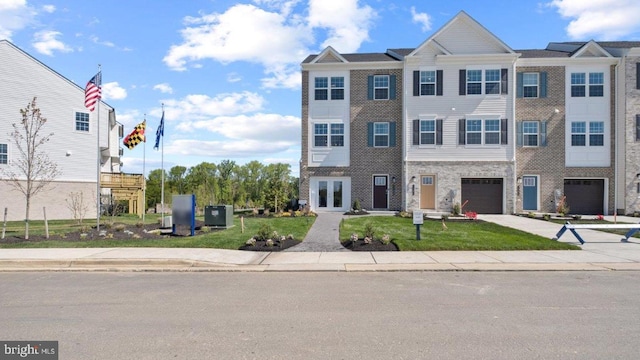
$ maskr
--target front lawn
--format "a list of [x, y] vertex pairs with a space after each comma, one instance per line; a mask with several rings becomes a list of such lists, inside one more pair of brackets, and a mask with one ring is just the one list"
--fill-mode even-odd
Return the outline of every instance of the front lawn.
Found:
[[[104, 238], [85, 240], [64, 240], [64, 233], [77, 232], [78, 226], [69, 221], [57, 221], [55, 225], [55, 232], [51, 240], [35, 240], [36, 236], [32, 236], [33, 240], [10, 243], [0, 240], [0, 248], [53, 248], [142, 247], [209, 248], [232, 249], [239, 249], [250, 238], [257, 233], [262, 223], [268, 223], [272, 229], [285, 236], [291, 234], [297, 240], [303, 240], [316, 218], [312, 217], [249, 217], [244, 218], [246, 232], [242, 233], [239, 217], [234, 217], [234, 226], [228, 229], [220, 230], [213, 229], [209, 232], [202, 233], [195, 236], [159, 236], [155, 238]], [[9, 223], [9, 234], [19, 234], [24, 235], [24, 223], [20, 222]], [[30, 234], [44, 233], [39, 222], [32, 222]], [[128, 224], [126, 230], [137, 231], [138, 227], [134, 224]], [[87, 220], [85, 224], [95, 225], [95, 218], [92, 222]], [[119, 230], [111, 228], [108, 232], [112, 234]], [[101, 225], [103, 229], [108, 227], [105, 220]], [[50, 233], [52, 228], [50, 221]]]
[[441, 220], [425, 219], [420, 232], [422, 240], [416, 240], [416, 228], [411, 218], [403, 218], [395, 216], [369, 216], [349, 218], [343, 221], [340, 227], [340, 241], [344, 243], [349, 241], [351, 233], [356, 233], [362, 238], [366, 222], [372, 223], [375, 232], [374, 241], [378, 241], [384, 234], [388, 234], [401, 251], [469, 250], [580, 250], [578, 246], [551, 240], [547, 238], [491, 223], [477, 220], [454, 220], [446, 221], [446, 230], [443, 226]]

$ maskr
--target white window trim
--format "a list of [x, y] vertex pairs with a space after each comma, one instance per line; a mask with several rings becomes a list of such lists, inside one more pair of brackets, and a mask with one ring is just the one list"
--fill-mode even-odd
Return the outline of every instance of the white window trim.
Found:
[[[344, 123], [337, 123], [333, 122], [335, 123], [329, 123], [328, 130], [328, 136], [329, 134], [328, 143], [328, 147], [331, 148], [344, 148], [345, 146], [345, 129]], [[332, 129], [333, 125], [342, 125], [342, 133], [340, 134], [334, 134], [332, 133]], [[336, 137], [341, 136], [342, 138], [342, 146], [334, 145], [332, 145], [334, 136]]]
[[8, 141], [6, 142], [0, 142], [0, 144], [2, 144], [6, 145], [6, 154], [3, 154], [7, 156], [7, 163], [1, 163], [0, 161], [0, 166], [7, 166], [11, 164], [11, 147], [9, 142]]
[[[382, 101], [391, 99], [390, 98], [390, 92], [391, 82], [390, 75], [382, 75], [378, 74], [373, 76], [373, 100], [382, 100]], [[387, 86], [385, 87], [377, 87], [376, 84], [376, 77], [386, 77], [387, 79]], [[387, 94], [386, 98], [377, 98], [376, 95], [376, 89], [387, 89]]]
[[[522, 82], [523, 80], [522, 87], [523, 85], [522, 96], [523, 98], [532, 99], [541, 97], [540, 96], [540, 73], [538, 72], [525, 72], [523, 73]], [[524, 83], [524, 79], [525, 75], [535, 75], [536, 77], [536, 85], [527, 85]], [[535, 87], [536, 89], [536, 96], [526, 96], [526, 91], [525, 89], [529, 87]]]
[[[419, 146], [428, 147], [434, 147], [437, 143], [437, 123], [435, 118], [426, 118], [428, 119], [421, 118], [423, 119], [419, 119]], [[434, 137], [434, 142], [431, 144], [423, 143], [422, 140], [422, 134], [424, 133], [433, 133]], [[434, 126], [434, 128], [433, 132], [429, 131], [422, 131], [422, 126], [421, 126], [423, 121], [429, 121], [433, 122]]]
[[[73, 132], [77, 134], [91, 134], [93, 130], [93, 127], [91, 123], [91, 114], [92, 113], [87, 110], [74, 110], [72, 119]], [[87, 123], [88, 125], [88, 130], [86, 131], [81, 130], [77, 130], [77, 125], [76, 114], [79, 113], [88, 114], [88, 119]]]
[[[497, 65], [486, 65], [488, 66], [476, 67], [472, 67], [466, 68], [467, 79], [465, 79], [465, 84], [466, 88], [465, 90], [466, 96], [481, 96], [498, 97], [502, 95], [502, 78], [501, 80], [502, 73], [502, 67]], [[468, 76], [468, 71], [478, 70], [481, 71], [481, 79], [479, 83], [481, 84], [481, 92], [478, 94], [469, 94], [468, 89], [468, 83], [469, 85]], [[486, 76], [486, 70], [497, 70], [499, 74], [499, 80], [497, 81], [498, 87], [498, 92], [494, 94], [486, 94], [486, 83], [487, 85]], [[495, 83], [494, 81], [489, 83]], [[477, 81], [472, 83], [478, 83]]]
[[[333, 101], [344, 101], [346, 96], [345, 93], [346, 93], [345, 78], [344, 76], [330, 76], [328, 82], [329, 80], [328, 87], [328, 100]], [[341, 99], [333, 99], [332, 92], [335, 89], [342, 89], [343, 91], [343, 98]], [[333, 87], [332, 83], [332, 79], [334, 79], [335, 78], [342, 78], [342, 87]]]
[[[390, 143], [390, 122], [374, 122], [373, 125], [373, 147], [376, 148], [388, 148]], [[376, 131], [376, 125], [378, 124], [384, 124], [387, 126], [387, 130], [386, 134], [377, 134]], [[376, 136], [386, 136], [387, 140], [387, 145], [382, 146], [376, 145]]]
[[[502, 144], [502, 117], [495, 115], [471, 115], [465, 117], [465, 147], [475, 147], [494, 148], [498, 148], [506, 146]], [[499, 124], [499, 131], [496, 132], [499, 134], [499, 139], [497, 144], [485, 144], [486, 133], [485, 128], [485, 122], [488, 120], [498, 120]], [[481, 135], [481, 144], [469, 144], [468, 140], [468, 136], [469, 132], [467, 126], [469, 120], [481, 120], [481, 131], [475, 131], [471, 133], [475, 134], [480, 133]], [[488, 133], [496, 133], [494, 130]]]
[[[540, 146], [540, 121], [534, 120], [526, 120], [522, 121], [522, 147], [531, 148], [541, 147]], [[525, 132], [525, 124], [527, 124], [528, 123], [535, 123], [536, 125], [536, 133], [534, 134]], [[533, 135], [537, 136], [536, 137], [536, 145], [528, 145], [525, 140], [527, 135], [528, 136], [532, 136]]]
[[[309, 129], [310, 135], [309, 142], [309, 149], [321, 150], [342, 149], [348, 148], [348, 143], [347, 128], [346, 124], [342, 122], [330, 121], [315, 121], [310, 123]], [[332, 146], [331, 124], [343, 124], [343, 131], [342, 135], [335, 135], [338, 136], [342, 136], [343, 140], [343, 146]], [[316, 125], [327, 125], [327, 134], [319, 135], [320, 136], [327, 136], [327, 146], [315, 146], [315, 138], [316, 134], [315, 129]]]
[[[419, 96], [437, 96], [438, 73], [436, 69], [420, 69], [419, 72]], [[423, 82], [422, 79], [422, 73], [424, 72], [433, 72], [434, 74], [434, 81], [432, 82]], [[423, 94], [422, 91], [422, 85], [424, 84], [433, 84], [434, 88], [434, 93], [432, 94]]]

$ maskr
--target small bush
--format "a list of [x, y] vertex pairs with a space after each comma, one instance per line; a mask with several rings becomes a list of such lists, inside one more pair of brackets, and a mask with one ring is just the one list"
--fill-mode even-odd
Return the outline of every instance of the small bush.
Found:
[[365, 245], [366, 244], [371, 244], [372, 240], [373, 239], [369, 237], [365, 237], [363, 241]]
[[245, 244], [251, 246], [255, 246], [256, 244], [256, 239], [252, 237], [253, 238], [248, 239]]
[[441, 214], [441, 219], [445, 221], [447, 221], [449, 219], [449, 215], [445, 214], [443, 214], [442, 216]]
[[261, 223], [260, 227], [256, 236], [255, 235], [256, 239], [261, 240], [266, 240], [270, 238], [273, 232], [273, 230], [271, 226], [267, 223]]
[[391, 239], [389, 234], [386, 234], [382, 236], [381, 240], [380, 240], [382, 244], [387, 245], [391, 242]]
[[549, 221], [551, 220], [551, 215], [549, 214], [544, 214], [543, 217], [544, 220]]
[[118, 224], [114, 226], [114, 229], [119, 232], [121, 232], [125, 230], [126, 226], [125, 224]]
[[528, 215], [529, 218], [535, 218], [535, 213], [533, 212], [529, 212]]
[[454, 216], [459, 216], [461, 211], [461, 207], [459, 202], [458, 204], [457, 201], [453, 206], [453, 207], [452, 211]]
[[211, 231], [211, 228], [208, 226], [202, 226], [200, 229], [202, 232], [207, 233]]
[[270, 247], [274, 246], [274, 241], [272, 239], [268, 239], [265, 241], [265, 245], [268, 247]]
[[372, 239], [373, 237], [374, 239], [375, 231], [375, 230], [371, 221], [367, 221], [364, 226], [364, 236]]
[[357, 198], [355, 201], [354, 199], [353, 206], [353, 210], [356, 211], [361, 211], [362, 209], [360, 202]]

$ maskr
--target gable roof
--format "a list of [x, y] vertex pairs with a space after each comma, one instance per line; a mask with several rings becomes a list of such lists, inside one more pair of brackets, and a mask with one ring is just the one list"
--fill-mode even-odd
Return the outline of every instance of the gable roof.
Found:
[[476, 30], [477, 33], [486, 35], [488, 39], [499, 47], [506, 53], [515, 54], [515, 53], [510, 47], [464, 11], [461, 11], [437, 31], [409, 54], [406, 56], [412, 56], [416, 54], [426, 47], [432, 45], [439, 49], [446, 54], [450, 54], [452, 53], [436, 40], [458, 23], [463, 22]]

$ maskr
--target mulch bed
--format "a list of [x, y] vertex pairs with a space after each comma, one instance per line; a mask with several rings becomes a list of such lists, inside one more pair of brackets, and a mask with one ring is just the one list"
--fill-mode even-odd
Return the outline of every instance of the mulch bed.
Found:
[[354, 251], [399, 251], [396, 245], [392, 242], [386, 245], [379, 241], [375, 240], [368, 244], [364, 244], [364, 240], [357, 240], [354, 244], [354, 242], [350, 240], [341, 244], [348, 249]]
[[255, 251], [262, 252], [276, 252], [281, 251], [301, 243], [301, 241], [287, 239], [282, 242], [278, 241], [274, 241], [274, 245], [270, 246], [266, 246], [266, 241], [261, 240], [257, 240], [255, 245], [244, 245], [239, 248], [239, 250]]

